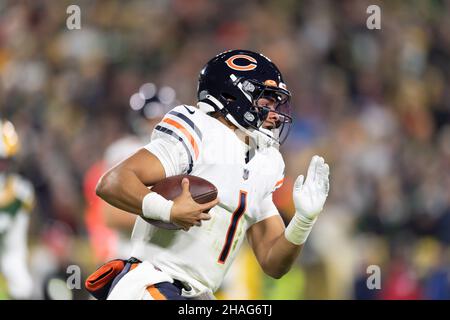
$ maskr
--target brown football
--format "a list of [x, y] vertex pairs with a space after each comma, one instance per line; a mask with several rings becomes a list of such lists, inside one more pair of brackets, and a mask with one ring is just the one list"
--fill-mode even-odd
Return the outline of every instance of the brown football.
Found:
[[[168, 200], [173, 200], [180, 195], [182, 191], [181, 182], [183, 178], [188, 178], [189, 182], [189, 190], [193, 198], [197, 203], [202, 204], [212, 201], [217, 198], [218, 192], [217, 188], [210, 182], [200, 177], [189, 175], [176, 175], [163, 179], [150, 188], [151, 190], [159, 194]], [[166, 229], [175, 230], [181, 229], [180, 227], [172, 223], [168, 223], [153, 219], [143, 218], [146, 221], [158, 227]]]

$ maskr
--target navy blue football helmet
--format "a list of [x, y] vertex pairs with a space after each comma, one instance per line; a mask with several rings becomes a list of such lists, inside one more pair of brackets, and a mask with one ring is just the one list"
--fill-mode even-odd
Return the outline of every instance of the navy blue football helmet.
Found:
[[[252, 134], [255, 130], [269, 137], [281, 145], [287, 137], [292, 122], [290, 102], [291, 95], [284, 82], [280, 71], [269, 59], [261, 54], [246, 50], [231, 50], [222, 53], [210, 60], [200, 72], [198, 86], [198, 100], [211, 106], [237, 127], [247, 133]], [[277, 113], [277, 120], [274, 126], [268, 128], [262, 127], [270, 112]], [[276, 107], [272, 109], [257, 104], [258, 100], [262, 98], [271, 99]]]

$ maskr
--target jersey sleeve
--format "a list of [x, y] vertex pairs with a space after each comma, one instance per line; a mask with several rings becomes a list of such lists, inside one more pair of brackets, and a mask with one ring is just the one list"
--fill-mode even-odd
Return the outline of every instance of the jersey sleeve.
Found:
[[273, 201], [272, 193], [271, 193], [263, 199], [263, 200], [260, 204], [259, 209], [259, 213], [253, 223], [256, 223], [276, 215], [279, 215], [279, 212]]
[[285, 165], [281, 155], [277, 155], [279, 156], [278, 161], [278, 169], [276, 172], [275, 176], [275, 180], [272, 185], [272, 188], [271, 193], [275, 192], [278, 189], [283, 185], [285, 173]]
[[259, 207], [259, 211], [254, 223], [256, 223], [263, 220], [275, 215], [279, 215], [279, 212], [273, 201], [273, 192], [274, 192], [283, 185], [284, 177], [284, 162], [283, 162], [279, 172], [276, 176], [276, 181], [272, 183], [271, 192], [267, 193], [261, 202]]
[[176, 107], [166, 114], [160, 123], [154, 128], [150, 143], [144, 147], [157, 157], [161, 162], [165, 170], [167, 177], [180, 174], [189, 174], [192, 170], [199, 157], [201, 150], [201, 145], [202, 135], [196, 120], [196, 112], [195, 108], [182, 105]]
[[276, 191], [278, 189], [283, 185], [284, 179], [284, 173], [280, 174], [282, 175], [279, 175], [277, 180], [275, 184], [272, 192]]

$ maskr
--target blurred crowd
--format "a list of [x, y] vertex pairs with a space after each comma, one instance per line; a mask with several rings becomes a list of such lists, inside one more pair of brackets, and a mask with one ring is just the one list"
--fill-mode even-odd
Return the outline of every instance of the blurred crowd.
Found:
[[[286, 221], [293, 215], [292, 184], [298, 174], [305, 173], [312, 155], [321, 154], [331, 166], [331, 191], [325, 209], [311, 235], [299, 261], [288, 275], [280, 280], [272, 280], [262, 274], [245, 247], [219, 296], [231, 298], [303, 299], [450, 299], [450, 19], [450, 1], [378, 1], [356, 0], [210, 1], [206, 0], [102, 1], [4, 1], [0, 2], [0, 116], [14, 123], [21, 142], [21, 150], [17, 160], [17, 170], [32, 182], [36, 191], [36, 206], [30, 224], [30, 263], [32, 276], [43, 283], [50, 273], [63, 279], [66, 265], [79, 264], [84, 276], [93, 271], [101, 259], [95, 257], [95, 242], [91, 239], [85, 212], [91, 200], [86, 194], [86, 173], [105, 156], [105, 151], [112, 142], [136, 131], [137, 112], [130, 108], [130, 98], [145, 83], [174, 88], [177, 98], [170, 103], [195, 104], [198, 72], [211, 57], [228, 49], [242, 48], [261, 52], [278, 65], [293, 96], [294, 122], [289, 138], [281, 148], [286, 164], [286, 183], [275, 195], [276, 203]], [[381, 9], [381, 31], [366, 28], [367, 7], [377, 3]], [[81, 9], [81, 30], [68, 30], [66, 7], [76, 3]], [[367, 285], [371, 265], [380, 267], [381, 289], [370, 290]], [[88, 298], [81, 289], [74, 298]], [[35, 298], [47, 297], [37, 288]]]

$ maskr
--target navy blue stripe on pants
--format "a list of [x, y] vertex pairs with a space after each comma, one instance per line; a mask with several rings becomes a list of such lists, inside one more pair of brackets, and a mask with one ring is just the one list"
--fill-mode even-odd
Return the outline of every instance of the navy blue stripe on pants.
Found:
[[155, 287], [159, 290], [161, 294], [165, 296], [167, 300], [187, 300], [189, 299], [181, 295], [182, 291], [181, 288], [172, 283], [168, 282], [163, 282], [155, 285]]
[[[167, 300], [189, 300], [181, 295], [182, 291], [181, 286], [168, 282], [163, 282], [153, 285], [159, 290], [161, 294], [165, 296]], [[133, 263], [127, 262], [124, 268], [115, 278], [112, 284], [108, 294], [109, 295], [117, 284], [130, 270]]]

